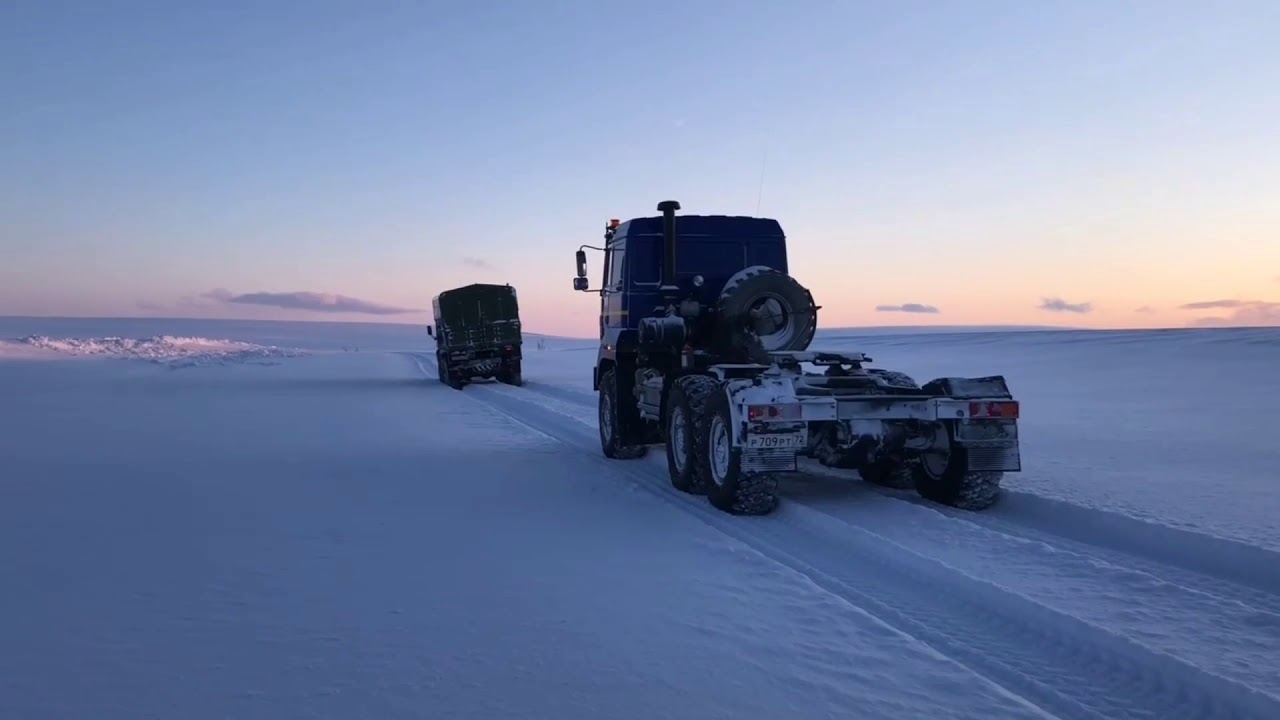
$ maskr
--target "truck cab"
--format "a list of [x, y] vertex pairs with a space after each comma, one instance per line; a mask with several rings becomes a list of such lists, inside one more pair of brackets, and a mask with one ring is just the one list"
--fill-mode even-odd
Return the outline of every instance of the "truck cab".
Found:
[[[634, 347], [641, 320], [659, 313], [671, 300], [694, 301], [705, 307], [713, 307], [729, 279], [747, 267], [766, 266], [787, 273], [787, 241], [780, 224], [775, 219], [724, 215], [682, 215], [674, 254], [680, 258], [669, 257], [664, 246], [664, 216], [639, 217], [625, 221], [612, 220], [606, 225], [604, 247], [590, 247], [603, 252], [604, 260], [599, 276], [600, 286], [588, 291], [586, 253], [578, 250], [578, 276], [574, 282], [575, 290], [600, 293], [599, 331], [600, 343], [592, 387], [597, 390], [600, 373], [616, 364], [618, 348]], [[674, 268], [670, 278], [665, 278], [668, 262]]]

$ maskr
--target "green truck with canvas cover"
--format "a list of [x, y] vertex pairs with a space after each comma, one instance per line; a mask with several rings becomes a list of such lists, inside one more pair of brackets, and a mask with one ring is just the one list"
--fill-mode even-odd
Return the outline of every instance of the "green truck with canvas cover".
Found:
[[427, 326], [428, 334], [434, 337], [437, 345], [436, 359], [440, 381], [459, 389], [474, 378], [494, 379], [507, 384], [521, 386], [522, 334], [516, 290], [511, 285], [481, 284], [477, 283], [441, 292], [432, 299], [434, 326]]

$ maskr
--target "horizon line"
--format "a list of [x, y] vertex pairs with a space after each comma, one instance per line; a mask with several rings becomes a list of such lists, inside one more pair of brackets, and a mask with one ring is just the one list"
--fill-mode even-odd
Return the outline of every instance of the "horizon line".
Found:
[[[1076, 326], [1005, 323], [1001, 324], [908, 325], [854, 325], [819, 328], [818, 332], [871, 330], [884, 331], [888, 330], [944, 332], [948, 331], [973, 332], [1122, 332], [1147, 331], [1197, 331], [1263, 329], [1280, 330], [1278, 326], [1256, 325], [1092, 328]], [[247, 322], [254, 323], [380, 326], [425, 328], [429, 323], [416, 323], [389, 321], [306, 319], [215, 318], [180, 316], [92, 315], [18, 315], [0, 314], [0, 320], [39, 320], [94, 321], [114, 320], [135, 321]], [[526, 335], [568, 340], [597, 341], [599, 337], [565, 335], [527, 330]]]

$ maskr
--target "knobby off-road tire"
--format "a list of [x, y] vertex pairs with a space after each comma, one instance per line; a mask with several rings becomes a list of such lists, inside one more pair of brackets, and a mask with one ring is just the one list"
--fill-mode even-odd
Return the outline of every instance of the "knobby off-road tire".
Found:
[[967, 467], [968, 461], [967, 450], [954, 442], [954, 431], [952, 423], [946, 423], [946, 430], [950, 445], [945, 464], [931, 460], [928, 456], [923, 456], [914, 468], [915, 489], [920, 496], [931, 501], [965, 510], [980, 511], [992, 507], [1000, 497], [1003, 472], [968, 472]]
[[439, 377], [441, 382], [456, 390], [462, 389], [464, 382], [460, 371], [451, 368], [441, 353], [437, 353], [437, 365]]
[[667, 402], [666, 430], [665, 443], [670, 480], [673, 487], [683, 492], [696, 495], [705, 494], [707, 482], [705, 464], [699, 461], [705, 454], [705, 424], [707, 402], [718, 389], [718, 383], [711, 377], [699, 375], [687, 375], [678, 378], [673, 382]]
[[450, 387], [458, 390], [462, 389], [469, 379], [461, 368], [448, 368], [446, 373], [447, 381]]
[[615, 372], [611, 369], [604, 372], [600, 377], [598, 397], [598, 422], [602, 451], [605, 456], [612, 459], [636, 459], [646, 455], [647, 447], [643, 445], [624, 445], [619, 431], [621, 414], [630, 411], [632, 417], [626, 418], [632, 423], [638, 422], [638, 410], [633, 403], [619, 402]]
[[766, 515], [777, 507], [777, 478], [769, 474], [745, 474], [741, 468], [741, 450], [732, 446], [731, 438], [734, 431], [728, 396], [721, 385], [717, 383], [715, 391], [710, 395], [698, 434], [703, 446], [697, 457], [706, 478], [705, 485], [707, 498], [714, 507], [733, 515]]
[[803, 351], [812, 342], [817, 326], [817, 308], [810, 291], [789, 275], [765, 266], [754, 266], [732, 279], [723, 289], [718, 299], [718, 306], [721, 316], [731, 321], [732, 332], [744, 342], [751, 338], [758, 339], [762, 351]]
[[865, 482], [884, 487], [909, 490], [916, 487], [917, 462], [891, 456], [880, 459], [871, 465], [858, 470], [860, 476]]
[[[865, 482], [884, 487], [909, 490], [916, 487], [917, 459], [891, 455], [877, 459], [872, 465], [858, 469], [859, 475]], [[891, 387], [884, 390], [891, 393], [897, 388], [908, 390], [917, 390], [921, 387], [912, 377], [902, 372], [869, 367], [866, 371]]]
[[504, 364], [498, 372], [496, 378], [499, 382], [514, 386], [522, 386], [522, 362], [518, 360], [511, 360]]

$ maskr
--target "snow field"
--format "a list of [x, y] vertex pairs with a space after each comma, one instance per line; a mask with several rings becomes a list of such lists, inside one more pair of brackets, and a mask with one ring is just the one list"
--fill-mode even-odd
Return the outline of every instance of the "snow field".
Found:
[[[428, 341], [403, 342], [404, 352], [346, 352], [335, 338], [277, 346], [305, 352], [271, 368], [227, 358], [170, 372], [152, 363], [52, 363], [15, 358], [0, 365], [0, 437], [9, 443], [0, 509], [0, 570], [13, 580], [0, 628], [0, 717], [162, 714], [199, 717], [379, 716], [505, 717], [1280, 718], [1280, 567], [1268, 459], [1275, 451], [1258, 432], [1275, 344], [1265, 333], [1230, 342], [1154, 334], [1073, 340], [1037, 332], [1011, 353], [1007, 337], [867, 338], [852, 345], [916, 377], [1004, 372], [1024, 404], [1024, 473], [1006, 478], [1013, 491], [989, 513], [963, 513], [826, 470], [783, 481], [781, 509], [767, 518], [734, 518], [670, 487], [661, 449], [629, 463], [601, 458], [590, 381], [592, 342], [548, 341], [546, 350], [526, 349], [524, 388], [477, 382], [457, 392], [438, 384]], [[1214, 374], [1243, 380], [1227, 387], [1200, 379]], [[1099, 374], [1107, 359], [1122, 356], [1129, 364]]]
[[[819, 547], [848, 545], [850, 537], [863, 536], [871, 542], [858, 545], [844, 557], [857, 558], [858, 571], [847, 587], [869, 586], [867, 559], [880, 554], [885, 568], [875, 571], [875, 580], [903, 571], [911, 557], [925, 575], [882, 590], [867, 599], [874, 604], [889, 599], [887, 612], [896, 612], [892, 598], [910, 591], [909, 584], [974, 593], [973, 612], [991, 614], [995, 603], [1008, 607], [999, 617], [1018, 617], [1027, 635], [1055, 634], [1048, 629], [1059, 627], [1055, 644], [1068, 646], [1064, 657], [1029, 657], [1008, 683], [1033, 698], [1039, 694], [1051, 708], [1074, 700], [1079, 711], [1105, 717], [1141, 716], [1150, 702], [1171, 702], [1160, 717], [1270, 716], [1280, 695], [1280, 630], [1273, 555], [1252, 566], [1253, 580], [1240, 587], [1230, 571], [1216, 577], [1207, 565], [1194, 561], [1169, 566], [1106, 549], [1113, 540], [1125, 548], [1125, 535], [1098, 537], [1103, 547], [1092, 547], [1006, 522], [1003, 531], [990, 528], [990, 518], [891, 498], [865, 485], [796, 482], [783, 490], [788, 505], [774, 522], [809, 513], [797, 531], [772, 540], [771, 547], [788, 547], [805, 530], [821, 525], [821, 517], [840, 521], [830, 537], [804, 544], [803, 553]], [[544, 397], [499, 385], [475, 385], [474, 390], [501, 396], [499, 407], [515, 415], [541, 413], [544, 406], [566, 416], [562, 392]], [[1008, 625], [978, 637], [959, 638], [954, 650], [962, 654], [985, 644], [990, 651], [977, 662], [990, 664], [995, 657], [1016, 658], [1034, 639], [1011, 637], [1003, 648], [998, 639]], [[1217, 539], [1180, 532], [1186, 555], [1218, 553]], [[1084, 661], [1107, 670], [1093, 677], [1061, 677], [1061, 667]], [[649, 457], [654, 482], [662, 483], [666, 477], [659, 449]], [[931, 621], [922, 613], [917, 628], [922, 638], [937, 633], [938, 615]], [[1088, 696], [1100, 689], [1112, 695], [1102, 700], [1070, 697], [1073, 691]], [[960, 616], [954, 626], [980, 623], [982, 618]], [[1222, 707], [1224, 696], [1239, 698], [1236, 708]], [[1132, 521], [1126, 531], [1142, 533], [1145, 524]], [[594, 438], [586, 435], [580, 446], [592, 452]], [[1209, 572], [1208, 576], [1181, 569], [1184, 564]], [[1130, 705], [1125, 696], [1142, 697]], [[1069, 681], [1057, 689], [1054, 681]]]
[[839, 717], [854, 711], [875, 717], [1040, 718], [1022, 701], [738, 544], [642, 490], [608, 475], [594, 457], [569, 451], [512, 417], [435, 382], [406, 356], [348, 354], [297, 358], [280, 367], [217, 367], [200, 374], [164, 372], [152, 366], [35, 364], [5, 367], [0, 386], [19, 402], [0, 408], [9, 453], [0, 522], [0, 565], [6, 576], [5, 613], [0, 616], [0, 716], [26, 718], [144, 716], [275, 718], [330, 716], [513, 718], [634, 718]]

